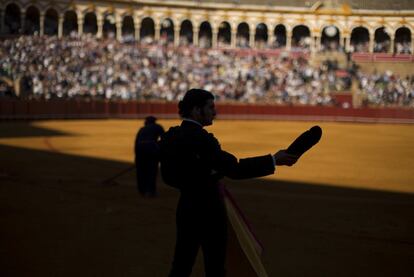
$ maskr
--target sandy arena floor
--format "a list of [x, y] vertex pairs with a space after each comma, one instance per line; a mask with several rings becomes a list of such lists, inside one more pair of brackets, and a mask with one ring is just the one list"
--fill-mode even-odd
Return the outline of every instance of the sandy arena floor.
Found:
[[[264, 263], [270, 276], [365, 276], [413, 277], [414, 245], [414, 125], [347, 124], [335, 123], [257, 121], [218, 121], [210, 129], [222, 143], [222, 148], [241, 157], [270, 153], [287, 146], [299, 134], [317, 123], [325, 130], [321, 142], [302, 157], [298, 164], [291, 168], [278, 168], [276, 174], [267, 178], [237, 182], [225, 180], [265, 246]], [[167, 276], [174, 245], [174, 216], [178, 193], [160, 182], [158, 199], [142, 199], [135, 190], [135, 172], [131, 171], [117, 179], [117, 186], [102, 185], [103, 180], [130, 166], [133, 160], [133, 143], [136, 132], [143, 122], [135, 120], [70, 120], [64, 121], [0, 122], [0, 276]], [[200, 258], [192, 276], [202, 276], [202, 264]], [[161, 120], [161, 124], [168, 127], [179, 122], [172, 120]]]

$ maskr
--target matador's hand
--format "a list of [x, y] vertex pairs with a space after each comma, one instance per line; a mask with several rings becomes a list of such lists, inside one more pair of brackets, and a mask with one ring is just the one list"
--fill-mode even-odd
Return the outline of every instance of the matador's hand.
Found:
[[274, 154], [274, 157], [276, 165], [284, 165], [291, 166], [296, 163], [299, 157], [298, 155], [289, 154], [285, 151], [287, 150], [279, 150], [278, 152]]

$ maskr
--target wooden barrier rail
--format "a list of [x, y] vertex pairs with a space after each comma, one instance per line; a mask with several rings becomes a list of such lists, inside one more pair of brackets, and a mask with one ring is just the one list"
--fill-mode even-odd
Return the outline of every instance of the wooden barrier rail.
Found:
[[351, 57], [353, 61], [358, 62], [414, 62], [414, 56], [410, 54], [400, 54], [380, 53], [353, 53]]
[[[25, 119], [29, 120], [36, 119], [62, 119], [85, 118], [140, 118], [149, 115], [155, 115], [161, 118], [178, 118], [178, 114], [177, 103], [125, 101], [77, 101], [73, 100], [67, 101], [60, 100], [54, 101], [32, 101], [10, 100], [0, 100], [0, 119], [4, 120]], [[361, 122], [379, 122], [414, 123], [414, 109], [410, 108], [347, 108], [319, 106], [296, 106], [256, 104], [247, 104], [217, 103], [218, 117], [228, 119], [264, 119], [287, 120], [313, 120], [336, 121]]]

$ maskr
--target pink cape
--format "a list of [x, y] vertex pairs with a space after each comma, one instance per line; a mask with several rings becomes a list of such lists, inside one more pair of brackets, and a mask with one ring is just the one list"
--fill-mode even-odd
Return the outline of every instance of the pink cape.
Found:
[[228, 222], [228, 237], [226, 263], [227, 273], [227, 277], [268, 277], [265, 269], [261, 261], [261, 256], [263, 248], [254, 233], [250, 225], [242, 212], [236, 203], [230, 192], [226, 189], [224, 185], [220, 185], [227, 212]]

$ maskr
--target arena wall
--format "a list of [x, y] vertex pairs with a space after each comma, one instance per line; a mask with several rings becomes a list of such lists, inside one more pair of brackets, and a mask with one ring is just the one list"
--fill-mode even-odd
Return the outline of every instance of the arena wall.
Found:
[[[116, 118], [140, 118], [149, 115], [155, 115], [161, 118], [178, 118], [177, 109], [177, 103], [122, 101], [117, 102], [105, 101], [32, 101], [2, 100], [0, 103], [0, 120], [13, 120], [20, 119], [24, 120], [47, 119], [80, 119], [95, 118], [99, 119]], [[392, 108], [351, 108], [312, 106], [284, 106], [260, 104], [245, 104], [217, 103], [217, 109], [219, 114], [218, 118], [227, 119], [252, 119], [275, 120], [304, 120], [358, 122], [389, 123], [414, 123], [414, 109]]]

